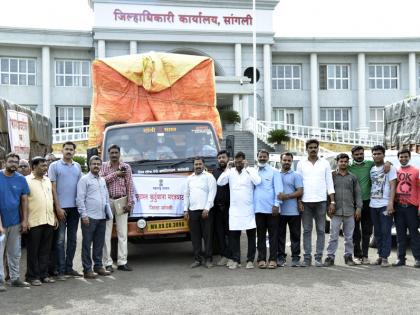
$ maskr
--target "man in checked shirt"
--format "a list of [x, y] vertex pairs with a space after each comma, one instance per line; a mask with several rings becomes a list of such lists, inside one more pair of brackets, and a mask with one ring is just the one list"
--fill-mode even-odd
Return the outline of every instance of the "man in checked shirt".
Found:
[[[101, 168], [100, 175], [105, 178], [109, 194], [111, 207], [115, 218], [118, 241], [118, 261], [117, 259], [118, 270], [127, 271], [133, 271], [127, 264], [127, 232], [128, 216], [134, 205], [133, 183], [132, 176], [131, 167], [127, 164], [120, 161], [120, 146], [113, 144], [108, 149], [109, 161], [104, 163]], [[113, 224], [113, 220], [109, 220], [106, 224], [105, 240], [103, 256], [104, 265], [107, 271], [113, 272], [113, 261], [111, 255], [111, 240]], [[127, 204], [124, 208], [124, 213], [119, 215], [115, 213], [114, 200], [119, 199], [127, 196]]]

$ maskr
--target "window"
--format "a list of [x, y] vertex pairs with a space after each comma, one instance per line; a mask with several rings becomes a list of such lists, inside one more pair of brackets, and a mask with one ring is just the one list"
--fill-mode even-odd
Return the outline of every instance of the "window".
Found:
[[320, 125], [321, 128], [325, 128], [343, 130], [350, 130], [350, 110], [342, 108], [321, 108], [321, 112]]
[[319, 76], [319, 85], [321, 90], [345, 90], [349, 89], [350, 85], [350, 65], [343, 65], [337, 64], [335, 65], [320, 65]]
[[380, 90], [389, 89], [398, 89], [398, 84], [399, 70], [398, 65], [369, 65], [369, 89], [376, 89]]
[[283, 90], [294, 90], [301, 89], [301, 65], [282, 65], [276, 64], [272, 66], [272, 89]]
[[55, 64], [56, 82], [56, 86], [61, 87], [90, 87], [90, 61], [72, 60], [56, 60]]
[[275, 122], [284, 122], [284, 111], [283, 109], [273, 108], [272, 113], [272, 121]]
[[371, 109], [370, 107], [370, 132], [379, 133], [383, 133], [384, 129], [384, 109], [382, 108], [376, 108], [372, 107]]
[[20, 86], [29, 85], [36, 85], [36, 59], [2, 57], [0, 57], [0, 84], [5, 85], [22, 85]]
[[[64, 128], [81, 127], [89, 124], [90, 114], [89, 107], [84, 107], [80, 106], [74, 107], [58, 106], [56, 109], [56, 128]], [[77, 132], [78, 128], [73, 129], [69, 129], [68, 132]]]

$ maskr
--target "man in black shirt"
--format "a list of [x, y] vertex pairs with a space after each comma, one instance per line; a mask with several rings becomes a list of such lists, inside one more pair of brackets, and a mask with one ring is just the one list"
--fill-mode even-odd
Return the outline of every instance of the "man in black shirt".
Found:
[[[214, 227], [217, 240], [218, 241], [221, 258], [217, 263], [218, 266], [226, 266], [231, 256], [229, 247], [228, 243], [229, 231], [229, 211], [230, 199], [229, 184], [222, 186], [217, 185], [217, 191], [216, 196], [214, 202], [214, 208], [211, 210], [214, 214]], [[222, 150], [218, 152], [217, 158], [219, 166], [213, 171], [213, 175], [217, 182], [217, 180], [226, 168], [229, 160], [229, 155], [226, 150]]]

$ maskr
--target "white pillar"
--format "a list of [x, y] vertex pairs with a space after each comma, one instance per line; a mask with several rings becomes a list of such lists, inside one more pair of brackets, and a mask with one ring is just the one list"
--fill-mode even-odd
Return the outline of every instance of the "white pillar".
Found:
[[264, 74], [264, 120], [270, 122], [271, 120], [272, 107], [271, 104], [271, 95], [272, 89], [271, 80], [271, 48], [270, 44], [264, 44], [263, 48]]
[[[235, 76], [237, 77], [241, 77], [242, 75], [242, 61], [241, 44], [237, 43], [236, 45], [235, 43]], [[237, 112], [241, 115], [240, 100], [240, 95], [238, 94], [234, 94], [233, 97], [233, 110], [237, 111]], [[240, 125], [236, 125], [235, 129], [240, 129]], [[242, 121], [244, 121], [245, 117], [241, 116]]]
[[409, 56], [409, 96], [411, 96], [412, 97], [417, 95], [416, 88], [417, 84], [416, 75], [416, 53], [412, 52], [410, 52], [408, 58]]
[[132, 41], [134, 40], [130, 41], [130, 52], [131, 56], [132, 54], [136, 54], [138, 53], [137, 50], [137, 41]]
[[249, 95], [243, 95], [242, 98], [242, 127], [244, 131], [246, 128], [246, 120], [249, 116]]
[[106, 51], [105, 40], [98, 40], [98, 58], [105, 58], [106, 56]]
[[310, 58], [310, 77], [311, 99], [311, 123], [312, 127], [314, 127], [318, 128], [319, 126], [319, 118], [318, 95], [318, 69], [317, 54], [315, 53], [311, 53]]
[[365, 136], [367, 136], [369, 129], [367, 123], [367, 118], [368, 112], [366, 104], [366, 70], [365, 53], [359, 53], [358, 56], [358, 117], [359, 123], [358, 130]]
[[42, 46], [42, 102], [43, 100], [42, 107], [42, 114], [47, 117], [50, 117], [51, 94], [50, 83], [50, 49], [48, 46], [44, 46], [43, 48]]

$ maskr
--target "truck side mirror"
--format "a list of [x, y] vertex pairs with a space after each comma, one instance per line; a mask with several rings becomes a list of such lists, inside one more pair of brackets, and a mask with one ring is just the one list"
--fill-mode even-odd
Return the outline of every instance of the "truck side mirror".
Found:
[[93, 148], [88, 148], [87, 151], [87, 159], [86, 161], [88, 171], [89, 169], [89, 161], [92, 156], [97, 155], [99, 156], [99, 152], [97, 147]]
[[226, 138], [226, 150], [228, 153], [230, 157], [234, 157], [234, 148], [235, 136], [233, 135], [228, 135]]

